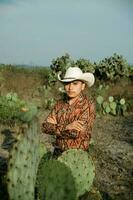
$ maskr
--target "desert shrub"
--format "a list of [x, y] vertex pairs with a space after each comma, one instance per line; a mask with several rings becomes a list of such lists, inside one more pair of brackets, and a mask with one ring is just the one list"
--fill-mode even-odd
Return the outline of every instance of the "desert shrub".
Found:
[[75, 64], [77, 65], [75, 66], [77, 66], [84, 72], [89, 72], [94, 73], [95, 71], [95, 66], [96, 68], [95, 62], [93, 65], [89, 60], [85, 59], [81, 58], [82, 59], [77, 60]]
[[128, 65], [129, 73], [129, 77], [133, 82], [133, 65]]
[[113, 56], [104, 59], [97, 64], [95, 74], [100, 80], [105, 80], [114, 81], [118, 80], [122, 77], [129, 77], [129, 67], [126, 60], [122, 57], [124, 56], [118, 55], [116, 53], [114, 54], [113, 55]]
[[66, 54], [60, 57], [56, 57], [58, 58], [52, 60], [52, 64], [50, 66], [51, 71], [49, 73], [49, 78], [48, 76], [49, 82], [49, 84], [53, 83], [57, 81], [57, 75], [61, 70], [63, 76], [67, 68], [71, 66], [71, 67], [74, 66], [74, 61], [71, 59], [69, 54], [67, 52]]
[[51, 71], [49, 67], [35, 67], [33, 70], [34, 73], [38, 73], [40, 78], [41, 78], [41, 79], [43, 83], [43, 84], [48, 85], [49, 76], [50, 72]]
[[71, 66], [72, 67], [77, 66], [84, 72], [89, 72], [94, 73], [94, 74], [96, 78], [97, 79], [105, 81], [116, 81], [123, 77], [127, 77], [132, 76], [133, 72], [132, 67], [128, 65], [128, 64], [126, 60], [122, 55], [119, 55], [115, 53], [114, 52], [113, 56], [106, 58], [97, 63], [96, 62], [92, 63], [88, 60], [83, 58], [81, 58], [76, 61], [75, 61], [71, 59], [69, 54], [66, 54], [62, 56], [52, 60], [52, 65], [51, 63], [50, 68], [51, 70], [49, 71], [48, 82], [49, 84], [54, 83], [57, 81], [57, 75], [60, 71], [62, 72], [61, 75], [63, 77], [65, 72], [67, 69], [67, 68]]

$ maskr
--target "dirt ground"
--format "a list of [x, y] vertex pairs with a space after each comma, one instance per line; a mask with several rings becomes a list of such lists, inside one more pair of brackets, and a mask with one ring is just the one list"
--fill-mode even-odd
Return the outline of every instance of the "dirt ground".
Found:
[[[97, 117], [95, 123], [93, 130], [92, 139], [93, 137], [93, 142], [90, 146], [90, 153], [94, 161], [96, 169], [96, 174], [94, 182], [94, 186], [99, 190], [104, 200], [133, 200], [133, 192], [132, 188], [133, 182], [133, 147], [132, 149], [133, 142], [133, 116], [119, 117], [103, 117]], [[0, 133], [5, 134], [6, 139], [4, 145], [0, 149], [0, 169], [1, 175], [5, 173], [7, 164], [5, 159], [3, 159], [3, 154], [5, 158], [8, 157], [8, 153], [5, 147], [7, 145], [9, 145], [12, 140], [10, 133], [8, 132], [4, 133], [2, 132]], [[44, 140], [51, 150], [53, 148], [50, 136], [43, 136], [43, 142]], [[89, 197], [85, 196], [87, 197], [83, 200], [89, 200]]]
[[133, 115], [119, 118], [121, 117], [112, 117], [106, 118], [108, 117], [97, 118], [93, 131], [94, 145], [92, 149], [92, 156], [93, 156], [96, 168], [96, 173], [95, 184], [103, 196], [103, 199], [110, 200], [133, 200], [133, 187], [132, 189], [133, 181]]
[[[96, 118], [92, 134], [93, 143], [90, 146], [89, 152], [94, 160], [96, 170], [96, 174], [94, 182], [94, 185], [97, 190], [99, 190], [102, 196], [103, 200], [133, 200], [133, 187], [132, 189], [133, 181], [133, 115], [128, 115], [121, 117], [106, 116], [96, 117]], [[50, 136], [45, 135], [41, 139], [46, 142], [48, 147], [52, 149], [51, 140]], [[48, 113], [43, 113], [40, 117], [40, 124], [44, 118]], [[89, 196], [86, 195], [82, 200], [90, 200]]]
[[[105, 116], [97, 117], [94, 126], [92, 136], [94, 142], [90, 146], [90, 153], [92, 156], [95, 164], [96, 170], [96, 174], [94, 182], [94, 186], [99, 190], [104, 200], [133, 200], [133, 138], [133, 116], [131, 112], [130, 114], [121, 117]], [[40, 100], [40, 94], [38, 89], [42, 83], [38, 77], [26, 76], [20, 76], [14, 77], [6, 74], [8, 81], [5, 88], [3, 87], [2, 93], [4, 94], [11, 89], [16, 92], [25, 99], [31, 99], [35, 98], [36, 100]], [[11, 136], [7, 131], [4, 135], [2, 131], [4, 129], [0, 126], [0, 176], [4, 175], [7, 166], [6, 159], [8, 157], [8, 153], [5, 148], [4, 150], [2, 145], [4, 140]], [[40, 107], [40, 111], [39, 120], [41, 124], [43, 117], [47, 116], [48, 111], [43, 111]], [[123, 94], [127, 95], [131, 94], [131, 84], [130, 87], [130, 93], [127, 86], [127, 84], [123, 92]], [[50, 149], [52, 147], [51, 142], [51, 138], [45, 137], [45, 140]], [[0, 196], [3, 189], [0, 182]], [[124, 85], [119, 89], [117, 85], [118, 92], [124, 88]], [[89, 196], [85, 196], [84, 200], [89, 200]], [[111, 96], [115, 90], [116, 93], [116, 90], [112, 89]], [[5, 159], [2, 158], [4, 153]], [[7, 200], [5, 199], [2, 196], [2, 200]], [[15, 84], [19, 82], [21, 84]], [[6, 141], [9, 142], [9, 140]]]

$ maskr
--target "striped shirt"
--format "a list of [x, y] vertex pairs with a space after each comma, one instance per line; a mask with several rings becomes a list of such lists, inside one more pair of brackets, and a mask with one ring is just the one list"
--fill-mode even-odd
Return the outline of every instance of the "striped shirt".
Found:
[[[95, 116], [95, 105], [93, 101], [88, 99], [87, 96], [83, 95], [81, 97], [76, 100], [73, 104], [69, 105], [69, 103], [62, 100], [63, 101], [57, 101], [57, 102], [48, 117], [43, 123], [42, 126], [42, 131], [47, 134], [55, 134], [56, 136], [56, 145], [63, 151], [72, 148], [87, 150], [89, 146], [89, 142], [91, 138], [92, 127], [94, 122]], [[71, 123], [75, 121], [75, 120], [79, 120], [83, 122], [83, 130], [85, 131], [70, 130], [66, 130], [66, 126]], [[56, 123], [55, 124], [47, 122], [48, 118], [55, 119], [56, 119]]]

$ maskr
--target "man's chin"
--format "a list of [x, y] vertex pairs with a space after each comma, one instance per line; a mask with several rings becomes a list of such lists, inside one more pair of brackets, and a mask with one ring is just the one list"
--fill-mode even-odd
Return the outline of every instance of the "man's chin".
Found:
[[72, 96], [72, 94], [67, 96], [71, 99], [74, 99], [78, 97], [79, 96], [77, 96], [73, 94]]
[[71, 98], [75, 98], [75, 95], [69, 94], [68, 93], [68, 97]]

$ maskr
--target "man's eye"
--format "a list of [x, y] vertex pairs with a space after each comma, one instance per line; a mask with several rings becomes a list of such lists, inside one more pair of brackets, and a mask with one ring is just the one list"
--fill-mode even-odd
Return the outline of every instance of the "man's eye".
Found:
[[71, 83], [64, 83], [65, 86], [69, 85]]

